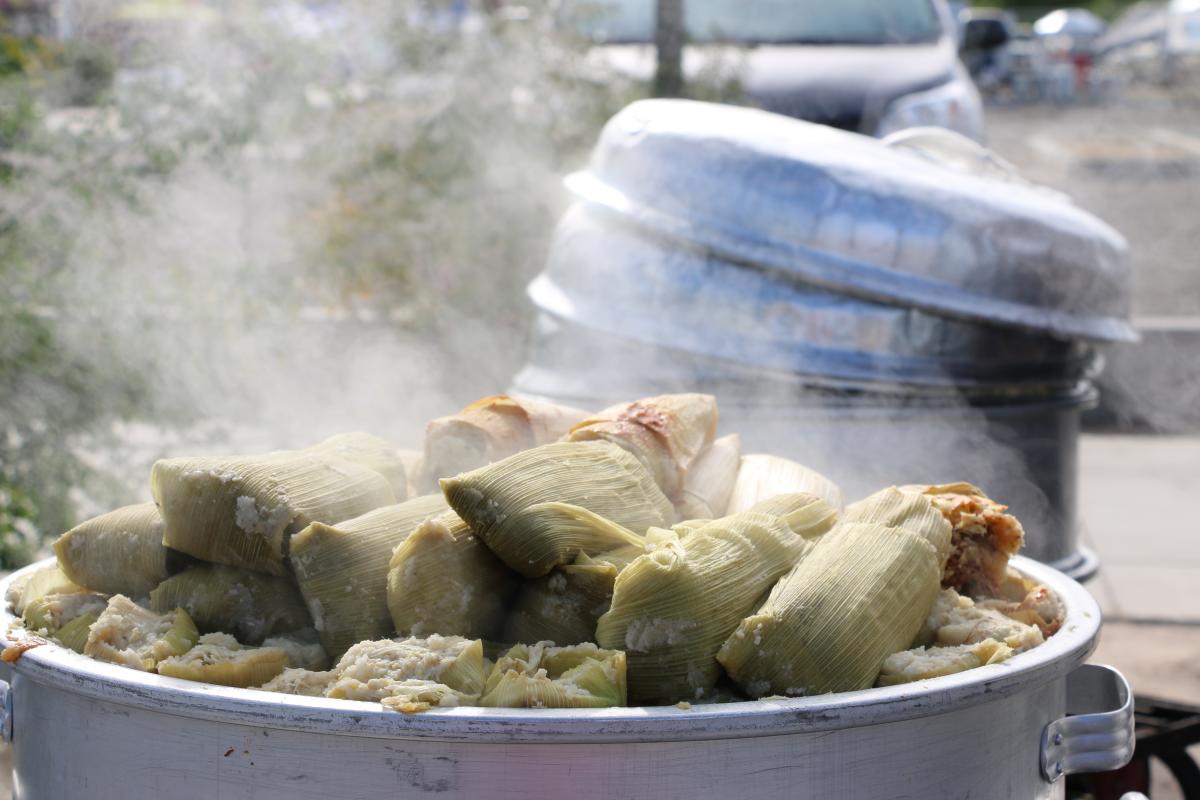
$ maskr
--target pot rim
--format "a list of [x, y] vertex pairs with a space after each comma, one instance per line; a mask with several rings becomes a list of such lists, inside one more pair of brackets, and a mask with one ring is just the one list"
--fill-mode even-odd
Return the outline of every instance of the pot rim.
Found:
[[[668, 706], [593, 709], [497, 709], [470, 707], [440, 709], [409, 715], [386, 710], [378, 703], [297, 696], [204, 684], [142, 672], [85, 657], [51, 642], [28, 650], [13, 664], [3, 664], [4, 677], [15, 682], [15, 703], [20, 703], [20, 681], [28, 680], [99, 700], [162, 713], [219, 722], [318, 733], [385, 738], [417, 738], [442, 741], [559, 743], [643, 742], [739, 738], [827, 731], [920, 718], [950, 712], [1021, 693], [1065, 677], [1086, 660], [1096, 646], [1102, 617], [1098, 604], [1080, 584], [1051, 567], [1018, 555], [1011, 563], [1020, 573], [1048, 586], [1062, 601], [1066, 612], [1061, 629], [1039, 646], [1000, 664], [979, 667], [966, 672], [890, 687], [790, 699], [692, 705], [690, 709]], [[3, 647], [17, 643], [23, 636], [11, 630], [16, 618], [5, 607], [0, 612]], [[0, 596], [17, 576], [54, 563], [53, 557], [24, 568], [0, 582]]]

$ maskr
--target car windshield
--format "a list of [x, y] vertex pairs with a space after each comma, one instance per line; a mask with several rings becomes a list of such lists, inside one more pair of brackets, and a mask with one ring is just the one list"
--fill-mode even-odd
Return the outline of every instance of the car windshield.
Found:
[[[941, 34], [941, 24], [931, 0], [840, 0], [836, 4], [825, 0], [685, 0], [685, 28], [692, 43], [802, 44], [912, 44], [933, 41]], [[641, 43], [653, 41], [655, 26], [655, 3], [644, 0], [564, 0], [561, 19], [565, 26], [592, 40], [616, 43]]]

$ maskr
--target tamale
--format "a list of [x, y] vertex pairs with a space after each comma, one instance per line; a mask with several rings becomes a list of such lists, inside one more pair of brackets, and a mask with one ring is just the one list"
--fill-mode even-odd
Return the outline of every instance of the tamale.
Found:
[[111, 597], [106, 608], [91, 626], [83, 653], [94, 658], [145, 671], [154, 671], [158, 663], [164, 659], [185, 653], [192, 648], [199, 638], [199, 633], [187, 613], [181, 607], [165, 614], [158, 614], [138, 606], [122, 594]]
[[[527, 577], [541, 577], [558, 565], [570, 563], [581, 550], [590, 554], [637, 542], [635, 536], [654, 526], [670, 525], [675, 510], [641, 463], [618, 446], [603, 442], [566, 442], [546, 445], [519, 453], [496, 463], [440, 482], [448, 503], [488, 547], [512, 569]], [[581, 514], [568, 507], [576, 506], [591, 514]]]
[[838, 519], [838, 510], [816, 495], [800, 493], [791, 493], [775, 496], [761, 501], [750, 507], [749, 511], [779, 517], [794, 533], [810, 540], [817, 539], [832, 529]]
[[506, 620], [502, 639], [512, 642], [529, 642], [548, 641], [556, 645], [570, 645], [594, 640], [597, 619], [609, 609], [615, 581], [620, 569], [645, 553], [644, 545], [630, 545], [594, 557], [580, 553], [573, 564], [561, 566], [541, 578], [524, 580]]
[[[884, 491], [848, 508], [845, 516], [814, 548], [811, 554], [773, 588], [764, 605], [741, 622], [716, 656], [733, 680], [751, 696], [780, 695], [791, 696], [863, 689], [873, 684], [886, 657], [910, 646], [936, 600], [950, 537], [949, 525], [927, 500], [910, 503], [894, 489]], [[876, 522], [845, 521], [849, 519], [877, 519], [893, 523], [892, 527]]]
[[965, 482], [943, 485], [901, 486], [902, 491], [927, 495], [952, 526], [951, 550], [942, 581], [942, 585], [975, 594], [981, 593], [994, 594], [1006, 579], [1009, 558], [1017, 553], [1023, 543], [1024, 532], [1020, 522], [1005, 512], [1008, 508], [990, 499], [977, 487]]
[[1017, 600], [1011, 600], [1000, 598], [982, 598], [975, 602], [981, 608], [993, 609], [1013, 619], [1038, 628], [1044, 637], [1049, 637], [1059, 630], [1065, 615], [1065, 609], [1060, 599], [1047, 587], [1030, 580], [1017, 576], [1018, 584], [1011, 575], [1006, 581], [1006, 586], [1025, 590]]
[[742, 456], [736, 480], [725, 513], [732, 514], [747, 510], [759, 502], [781, 494], [802, 493], [815, 495], [836, 509], [840, 509], [843, 503], [841, 491], [832, 481], [819, 473], [794, 461], [777, 456], [762, 454], [751, 454]]
[[489, 675], [479, 705], [487, 707], [548, 708], [575, 708], [624, 706], [627, 701], [625, 654], [619, 651], [599, 649], [595, 644], [581, 644], [568, 647], [555, 647], [551, 642], [539, 642], [533, 645], [518, 644], [496, 662]]
[[721, 671], [715, 657], [722, 644], [777, 579], [791, 569], [814, 545], [793, 533], [779, 517], [744, 512], [713, 521], [682, 538], [670, 531], [650, 531], [648, 553], [623, 568], [616, 579], [610, 610], [597, 621], [596, 640], [602, 647], [625, 650], [628, 661], [629, 700], [635, 704], [662, 703], [703, 698], [715, 686]]
[[54, 633], [54, 638], [63, 646], [82, 654], [86, 645], [91, 626], [98, 620], [100, 612], [92, 611], [81, 615], [65, 623]]
[[392, 696], [411, 697], [414, 686], [408, 681], [420, 681], [445, 685], [458, 694], [456, 698], [461, 704], [473, 704], [483, 691], [485, 676], [481, 641], [455, 637], [431, 636], [424, 638], [389, 639], [357, 643], [345, 653], [334, 669], [337, 676], [327, 692], [327, 697], [354, 700], [379, 701]]
[[334, 435], [314, 446], [307, 448], [309, 452], [328, 455], [366, 467], [380, 474], [390, 485], [396, 500], [404, 500], [407, 496], [409, 482], [404, 455], [385, 439], [368, 433], [360, 432], [351, 432]]
[[388, 564], [386, 601], [395, 630], [405, 636], [458, 635], [473, 638], [495, 638], [503, 622], [507, 603], [517, 587], [518, 576], [507, 568], [470, 530], [466, 523], [451, 511], [424, 521], [397, 547]]
[[741, 453], [740, 437], [735, 433], [717, 439], [700, 454], [685, 474], [680, 499], [676, 504], [677, 514], [680, 519], [711, 519], [723, 516], [735, 484], [740, 465]]
[[24, 609], [23, 618], [26, 629], [35, 632], [44, 632], [44, 635], [56, 635], [62, 627], [79, 617], [89, 614], [97, 615], [107, 607], [107, 598], [101, 594], [87, 592], [83, 593], [53, 594], [43, 596], [27, 604]]
[[322, 697], [336, 678], [336, 674], [333, 670], [325, 671], [316, 671], [300, 668], [286, 668], [280, 674], [258, 687], [264, 691], [305, 696]]
[[356, 642], [386, 637], [395, 630], [387, 602], [387, 576], [392, 553], [421, 521], [447, 508], [444, 498], [438, 493], [377, 509], [337, 524], [313, 523], [292, 538], [289, 557], [296, 579], [326, 651], [335, 660]]
[[985, 639], [977, 643], [943, 647], [915, 648], [888, 656], [884, 661], [876, 682], [877, 686], [889, 686], [958, 673], [984, 665], [1000, 663], [1009, 659], [1014, 653], [1009, 646], [994, 639]]
[[397, 502], [389, 484], [377, 471], [327, 454], [304, 451], [284, 451], [253, 457], [176, 458], [157, 461], [151, 472], [151, 490], [165, 522], [163, 544], [206, 561], [283, 575], [288, 536], [314, 522], [336, 523]]
[[88, 520], [66, 532], [55, 541], [53, 546], [60, 569], [74, 582], [96, 592], [142, 597], [168, 576], [168, 549], [162, 543], [164, 525], [154, 502], [123, 507]]
[[162, 659], [157, 666], [158, 674], [170, 677], [241, 688], [258, 686], [278, 676], [287, 665], [288, 655], [284, 649], [269, 647], [245, 647], [233, 637], [223, 633], [212, 633], [201, 636], [195, 646], [183, 654]]
[[428, 478], [435, 482], [441, 478], [450, 477], [536, 446], [556, 441], [587, 416], [587, 412], [574, 408], [504, 395], [492, 395], [473, 402], [454, 415], [433, 420], [427, 425], [423, 465]]
[[932, 641], [940, 645], [974, 644], [987, 639], [994, 639], [1004, 643], [1015, 652], [1021, 652], [1041, 644], [1045, 640], [1037, 625], [1028, 624], [1004, 614], [995, 609], [984, 606], [950, 588], [946, 588], [940, 592], [927, 618], [926, 628]]
[[197, 564], [165, 580], [150, 593], [149, 607], [160, 614], [177, 607], [185, 609], [200, 630], [207, 633], [223, 632], [235, 635], [240, 642], [259, 645], [266, 637], [311, 627], [313, 623], [303, 599], [291, 578], [274, 576], [217, 564]]
[[671, 394], [646, 398], [609, 407], [575, 425], [565, 439], [572, 442], [601, 440], [611, 442], [627, 450], [639, 459], [665, 494], [674, 501], [682, 500], [683, 484], [688, 471], [699, 456], [713, 442], [718, 422], [718, 413], [715, 397], [704, 394]]
[[34, 571], [23, 583], [20, 593], [10, 600], [15, 614], [24, 615], [27, 606], [41, 598], [50, 595], [87, 593], [87, 589], [68, 578], [58, 565], [51, 565]]

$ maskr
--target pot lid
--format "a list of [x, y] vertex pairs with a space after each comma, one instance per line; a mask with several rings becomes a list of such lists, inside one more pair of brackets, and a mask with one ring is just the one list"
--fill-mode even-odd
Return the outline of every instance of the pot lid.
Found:
[[961, 156], [938, 158], [938, 147], [891, 146], [868, 137], [753, 109], [683, 100], [645, 100], [628, 106], [605, 125], [587, 170], [567, 177], [567, 188], [591, 206], [617, 215], [627, 222], [732, 259], [792, 273], [797, 279], [845, 294], [961, 318], [1040, 331], [1064, 338], [1121, 341], [1136, 339], [1129, 317], [1130, 281], [1122, 235], [1063, 197], [996, 169], [993, 158], [986, 169], [972, 169]]

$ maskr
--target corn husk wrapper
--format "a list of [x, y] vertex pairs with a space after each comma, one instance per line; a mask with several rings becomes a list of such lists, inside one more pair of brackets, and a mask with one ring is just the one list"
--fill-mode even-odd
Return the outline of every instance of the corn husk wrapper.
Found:
[[404, 636], [455, 635], [476, 639], [497, 637], [503, 623], [506, 607], [517, 587], [518, 576], [510, 570], [480, 541], [453, 511], [425, 520], [398, 546], [389, 563], [386, 600], [394, 629]]
[[404, 496], [397, 495], [397, 500], [412, 499], [436, 490], [436, 483], [425, 478], [424, 458], [422, 450], [406, 449], [399, 449], [397, 453], [405, 468], [407, 477], [407, 490]]
[[188, 652], [198, 640], [199, 632], [185, 610], [178, 608], [164, 614], [159, 614], [140, 607], [123, 595], [114, 595], [109, 601], [107, 606], [90, 628], [84, 651], [87, 656], [144, 671], [153, 671], [161, 660]]
[[750, 454], [742, 456], [738, 473], [725, 513], [732, 514], [747, 510], [759, 502], [781, 494], [802, 493], [816, 495], [837, 510], [843, 505], [842, 493], [835, 483], [819, 473], [794, 461], [777, 456], [764, 454]]
[[392, 488], [378, 471], [325, 454], [302, 451], [284, 451], [253, 457], [176, 458], [157, 461], [151, 472], [151, 490], [165, 522], [164, 544], [205, 561], [282, 575], [288, 536], [314, 522], [337, 523], [396, 502]]
[[889, 686], [958, 673], [984, 665], [1002, 663], [1014, 654], [1008, 645], [993, 639], [986, 639], [978, 643], [944, 647], [916, 648], [891, 655], [885, 659], [876, 682], [876, 686]]
[[332, 698], [372, 701], [381, 701], [389, 697], [400, 697], [409, 701], [416, 686], [411, 681], [441, 684], [458, 693], [456, 700], [463, 704], [472, 704], [482, 692], [485, 679], [482, 642], [459, 637], [430, 636], [424, 638], [388, 639], [358, 643], [345, 653], [334, 669], [337, 678], [325, 695]]
[[27, 630], [38, 632], [45, 631], [45, 635], [55, 636], [62, 627], [78, 617], [88, 614], [98, 615], [107, 607], [108, 597], [97, 593], [86, 592], [82, 593], [56, 594], [45, 595], [27, 604], [24, 609], [23, 618]]
[[838, 520], [838, 510], [822, 499], [814, 495], [801, 493], [791, 493], [772, 497], [757, 503], [748, 510], [752, 513], [760, 513], [778, 517], [795, 533], [809, 540], [816, 540], [832, 529]]
[[336, 674], [333, 670], [323, 671], [317, 671], [300, 668], [286, 668], [280, 674], [258, 687], [264, 691], [312, 697], [323, 697], [336, 678]]
[[149, 607], [160, 614], [180, 606], [186, 611], [201, 631], [230, 633], [243, 643], [260, 644], [266, 637], [313, 626], [306, 604], [292, 579], [216, 564], [197, 564], [167, 579], [151, 592]]
[[666, 703], [703, 698], [715, 686], [721, 672], [715, 655], [743, 617], [755, 608], [766, 590], [816, 546], [795, 534], [777, 517], [747, 512], [715, 520], [682, 538], [670, 531], [650, 531], [649, 552], [622, 569], [616, 580], [610, 610], [599, 619], [595, 639], [603, 647], [626, 651], [630, 701], [635, 704]]
[[289, 557], [298, 585], [326, 650], [334, 660], [357, 642], [388, 637], [395, 629], [387, 604], [387, 577], [392, 553], [423, 520], [446, 510], [445, 499], [439, 494], [426, 496], [371, 511], [361, 516], [333, 525], [313, 523], [292, 538]]
[[1006, 511], [1007, 507], [989, 498], [978, 488], [966, 482], [941, 485], [919, 485], [899, 487], [902, 492], [927, 495], [952, 526], [951, 550], [943, 577], [943, 586], [974, 594], [997, 594], [1007, 579], [1009, 558], [1017, 553], [1023, 544], [1024, 532], [1020, 522]]
[[91, 611], [80, 615], [67, 622], [54, 634], [54, 638], [63, 646], [76, 652], [82, 654], [86, 645], [90, 632], [90, 628], [98, 619], [101, 612]]
[[41, 598], [52, 595], [88, 593], [87, 589], [71, 580], [57, 565], [51, 565], [35, 571], [19, 583], [18, 590], [11, 591], [7, 599], [15, 614], [23, 616], [27, 606]]
[[[847, 509], [844, 519], [819, 541], [811, 554], [774, 587], [765, 603], [755, 613], [742, 620], [716, 656], [733, 680], [754, 698], [769, 695], [792, 696], [864, 689], [874, 684], [885, 657], [909, 647], [933, 606], [949, 541], [949, 526], [939, 514], [929, 514], [929, 502], [909, 504], [894, 490], [886, 490]], [[851, 521], [846, 518], [883, 520], [897, 525]]]
[[368, 433], [360, 432], [349, 432], [335, 435], [306, 450], [312, 453], [327, 455], [366, 467], [380, 474], [390, 485], [396, 500], [402, 500], [407, 497], [409, 481], [407, 466], [403, 454], [385, 439]]
[[255, 687], [265, 683], [280, 674], [286, 668], [288, 657], [287, 652], [281, 648], [265, 647], [245, 647], [233, 637], [223, 633], [211, 633], [200, 637], [196, 645], [184, 654], [167, 658], [158, 663], [157, 670], [160, 675], [182, 679], [240, 688]]
[[717, 439], [697, 457], [685, 474], [680, 499], [676, 504], [677, 516], [682, 519], [711, 519], [723, 516], [733, 491], [740, 465], [741, 453], [740, 437], [735, 433]]
[[531, 708], [576, 708], [625, 706], [627, 701], [625, 654], [619, 651], [599, 649], [595, 644], [582, 644], [569, 647], [555, 647], [551, 642], [539, 642], [533, 645], [518, 644], [496, 662], [490, 673], [479, 705], [487, 707]]
[[108, 594], [122, 594], [133, 597], [143, 597], [169, 575], [168, 564], [169, 550], [162, 543], [164, 525], [154, 502], [120, 508], [81, 523], [58, 538], [53, 546], [60, 568], [72, 581], [93, 591]]
[[493, 395], [475, 401], [454, 415], [433, 420], [427, 426], [424, 451], [423, 468], [428, 479], [436, 485], [437, 480], [471, 470], [530, 448], [556, 441], [587, 416], [587, 412], [575, 408], [504, 395]]
[[578, 442], [598, 440], [611, 442], [625, 448], [644, 464], [662, 491], [674, 501], [681, 500], [685, 476], [702, 452], [713, 443], [718, 421], [716, 398], [705, 394], [670, 394], [646, 398], [609, 407], [575, 425], [566, 437], [567, 441]]
[[440, 481], [448, 503], [488, 547], [512, 569], [527, 577], [540, 577], [559, 565], [570, 563], [579, 552], [596, 553], [637, 542], [636, 537], [651, 527], [670, 525], [675, 511], [641, 463], [618, 446], [602, 442], [571, 442], [546, 445], [523, 452], [483, 468]]
[[629, 545], [593, 558], [581, 552], [574, 563], [557, 568], [548, 575], [524, 581], [513, 603], [504, 627], [502, 639], [512, 642], [531, 642], [546, 641], [559, 646], [588, 642], [594, 640], [597, 621], [610, 607], [614, 584], [619, 571], [645, 552], [644, 545]]

